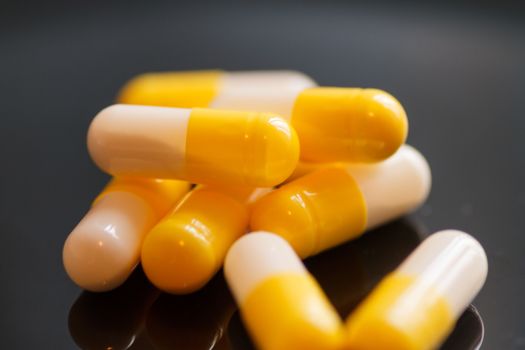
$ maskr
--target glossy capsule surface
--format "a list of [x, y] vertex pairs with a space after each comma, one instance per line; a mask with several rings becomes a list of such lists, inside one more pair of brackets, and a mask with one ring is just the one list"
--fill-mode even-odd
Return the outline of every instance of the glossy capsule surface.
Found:
[[63, 263], [69, 277], [79, 286], [90, 291], [107, 291], [115, 288], [122, 284], [129, 276], [139, 261], [141, 245], [145, 236], [161, 217], [189, 191], [190, 184], [184, 181], [166, 180], [119, 178], [114, 178], [99, 195], [95, 200], [91, 208], [81, 221], [71, 232], [65, 242], [63, 250]]
[[279, 236], [266, 232], [256, 232], [247, 234], [235, 242], [228, 252], [225, 262], [224, 270], [227, 282], [239, 307], [243, 321], [252, 338], [260, 349], [267, 350], [287, 349], [292, 350], [309, 350], [340, 349], [344, 342], [344, 333], [341, 320], [316, 281], [308, 272], [289, 244]]
[[232, 72], [211, 71], [189, 72], [144, 74], [133, 79], [123, 89], [118, 101], [124, 103], [182, 107], [206, 107], [220, 109], [255, 110], [276, 113], [287, 119], [297, 131], [301, 145], [301, 158], [308, 161], [321, 162], [343, 161], [354, 162], [376, 162], [388, 158], [405, 142], [408, 131], [407, 115], [398, 100], [385, 91], [374, 89], [331, 87], [316, 87], [314, 82], [302, 73], [291, 71]]
[[259, 111], [265, 111], [285, 115], [289, 115], [293, 104], [298, 93], [305, 89], [316, 85], [312, 79], [301, 72], [286, 70], [250, 71], [241, 71], [229, 72], [218, 70], [206, 70], [202, 71], [170, 72], [162, 72], [141, 74], [128, 82], [122, 89], [117, 99], [118, 103], [187, 108], [203, 107], [223, 109]]
[[102, 170], [113, 175], [158, 178], [180, 179], [203, 184], [248, 186], [255, 187], [270, 187], [281, 182], [291, 174], [297, 163], [299, 155], [299, 146], [296, 134], [287, 122], [274, 114], [204, 109], [188, 109], [124, 105], [115, 105], [102, 110], [92, 121], [88, 134], [88, 147], [91, 157]]
[[294, 105], [291, 115], [291, 123], [299, 135], [302, 159], [315, 162], [334, 162], [338, 161], [372, 163], [386, 159], [396, 152], [405, 141], [408, 133], [408, 123], [405, 111], [399, 102], [391, 95], [381, 90], [373, 89], [322, 87], [308, 88], [300, 93]]
[[387, 275], [347, 320], [348, 338], [351, 349], [373, 350], [378, 349], [407, 350], [424, 350], [437, 348], [451, 331], [456, 321], [483, 286], [487, 273], [487, 257], [482, 247], [474, 238], [463, 232], [454, 230], [446, 230], [431, 235], [393, 272]]
[[143, 268], [150, 281], [160, 289], [166, 292], [176, 294], [186, 294], [199, 289], [205, 285], [222, 266], [227, 251], [236, 239], [246, 232], [248, 224], [248, 216], [249, 204], [259, 193], [263, 193], [262, 189], [234, 187], [216, 187], [202, 186], [191, 191], [179, 205], [153, 228], [146, 238], [142, 247], [141, 259]]
[[429, 193], [431, 180], [430, 169], [424, 157], [416, 150], [409, 146], [403, 146], [395, 155], [383, 162], [372, 165], [355, 165], [343, 167], [333, 167], [323, 168], [286, 184], [258, 200], [254, 205], [250, 223], [251, 229], [269, 231], [280, 235], [290, 242], [298, 254], [303, 258], [313, 255], [359, 236], [366, 230], [387, 222], [413, 210], [423, 203]]

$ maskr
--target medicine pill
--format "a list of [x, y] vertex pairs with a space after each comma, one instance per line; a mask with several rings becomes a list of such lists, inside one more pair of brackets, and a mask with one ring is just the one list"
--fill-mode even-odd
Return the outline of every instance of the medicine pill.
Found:
[[248, 225], [248, 210], [249, 202], [263, 193], [265, 189], [259, 189], [236, 187], [222, 188], [203, 186], [192, 190], [179, 205], [153, 228], [143, 243], [141, 257], [143, 269], [151, 282], [160, 289], [166, 292], [176, 294], [185, 294], [198, 290], [208, 282], [222, 266], [227, 251], [236, 239], [246, 232]]
[[372, 292], [349, 318], [347, 322], [350, 348], [362, 349], [423, 350], [437, 348], [452, 330], [455, 323], [484, 284], [487, 273], [487, 257], [482, 247], [474, 238], [463, 232], [454, 230], [446, 230], [431, 235], [393, 272], [388, 275]]
[[66, 239], [63, 250], [63, 262], [67, 273], [72, 280], [82, 288], [92, 291], [106, 291], [116, 288], [126, 280], [139, 262], [140, 248], [144, 237], [155, 224], [188, 191], [190, 186], [188, 182], [173, 180], [166, 180], [119, 178], [114, 178], [94, 201], [92, 207]]
[[248, 233], [235, 242], [228, 252], [225, 262], [224, 269], [227, 282], [239, 307], [244, 324], [259, 348], [265, 350], [287, 349], [292, 350], [306, 350], [340, 349], [345, 340], [341, 320], [316, 281], [307, 271], [299, 258], [287, 242], [275, 234], [264, 232]]
[[316, 87], [314, 82], [302, 73], [290, 71], [229, 72], [213, 71], [197, 71], [177, 73], [152, 73], [139, 76], [130, 81], [123, 89], [119, 99], [120, 103], [181, 107], [205, 107], [217, 109], [260, 111], [276, 113], [288, 120], [297, 131], [301, 145], [301, 159], [318, 162], [342, 161], [355, 162], [376, 162], [388, 158], [405, 142], [408, 131], [408, 124], [406, 114], [402, 106], [392, 95], [377, 89], [322, 87]]
[[260, 187], [271, 187], [283, 181], [293, 172], [299, 158], [299, 146], [296, 134], [286, 121], [274, 114], [251, 112], [220, 111], [208, 109], [187, 109], [124, 105], [113, 105], [101, 111], [92, 121], [88, 134], [88, 147], [91, 157], [101, 169], [112, 175], [157, 178], [169, 178], [186, 180], [195, 183]]
[[429, 193], [431, 181], [430, 169], [424, 157], [416, 150], [409, 146], [403, 146], [398, 152], [384, 162], [372, 165], [352, 165], [343, 167], [324, 168], [286, 184], [258, 200], [254, 205], [250, 225], [252, 230], [261, 230], [273, 232], [285, 238], [302, 258], [313, 255], [359, 236], [366, 230], [387, 222], [411, 211], [423, 203]]

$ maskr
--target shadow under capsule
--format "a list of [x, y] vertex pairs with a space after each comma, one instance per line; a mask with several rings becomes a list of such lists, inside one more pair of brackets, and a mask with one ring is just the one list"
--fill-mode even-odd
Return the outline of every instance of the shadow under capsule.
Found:
[[155, 349], [205, 350], [214, 349], [230, 349], [227, 337], [223, 337], [231, 316], [236, 308], [225, 281], [220, 272], [202, 289], [194, 293], [186, 295], [176, 295], [162, 294], [153, 304], [148, 313], [145, 324], [145, 331]]
[[109, 349], [116, 350], [120, 349], [125, 350], [131, 348], [137, 337], [142, 330], [147, 310], [160, 293], [157, 289], [148, 282], [140, 266], [133, 273], [123, 285], [110, 292], [96, 293], [83, 291], [71, 307], [69, 312], [68, 325], [70, 334], [74, 341], [83, 350]]
[[403, 218], [366, 233], [359, 238], [310, 258], [305, 261], [306, 266], [317, 280], [341, 316], [346, 317], [386, 274], [395, 269], [418, 245], [425, 236], [411, 220]]

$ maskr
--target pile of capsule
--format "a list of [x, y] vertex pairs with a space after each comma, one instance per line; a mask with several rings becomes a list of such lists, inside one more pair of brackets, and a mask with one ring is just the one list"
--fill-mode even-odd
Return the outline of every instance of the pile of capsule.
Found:
[[466, 233], [449, 229], [431, 235], [394, 271], [385, 278], [343, 323], [318, 284], [305, 268], [301, 260], [358, 237], [366, 231], [413, 211], [427, 199], [431, 182], [430, 169], [425, 159], [416, 149], [404, 144], [408, 130], [406, 114], [399, 102], [386, 92], [374, 89], [319, 87], [304, 74], [291, 71], [241, 72], [201, 71], [193, 72], [144, 74], [126, 83], [118, 98], [120, 104], [105, 108], [93, 120], [88, 131], [88, 149], [93, 160], [101, 169], [114, 177], [95, 200], [90, 210], [67, 238], [63, 252], [64, 266], [71, 279], [81, 287], [91, 291], [108, 291], [122, 284], [140, 262], [147, 277], [160, 290], [175, 294], [190, 293], [203, 287], [223, 266], [226, 279], [251, 337], [259, 349], [432, 349], [438, 347], [452, 330], [456, 321], [482, 287], [487, 273], [486, 255], [478, 242]]

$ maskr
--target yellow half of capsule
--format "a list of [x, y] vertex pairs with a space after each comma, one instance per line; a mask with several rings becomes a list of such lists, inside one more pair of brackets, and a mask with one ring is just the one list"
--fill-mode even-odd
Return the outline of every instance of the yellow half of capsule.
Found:
[[301, 258], [305, 258], [358, 236], [364, 231], [367, 220], [367, 210], [364, 198], [356, 182], [345, 170], [338, 168], [322, 169], [291, 182], [268, 194], [254, 204], [250, 225], [251, 229], [272, 232], [279, 235], [288, 241]]
[[248, 296], [241, 307], [243, 319], [254, 340], [262, 350], [309, 350], [340, 349], [344, 341], [344, 332], [339, 317], [315, 280], [309, 275], [287, 274], [282, 274], [269, 278], [256, 287]]
[[143, 243], [141, 256], [144, 270], [150, 281], [160, 289], [168, 293], [181, 294], [192, 292], [200, 288], [209, 281], [222, 265], [227, 250], [236, 239], [246, 232], [248, 221], [247, 208], [234, 198], [216, 191], [208, 190], [201, 188], [193, 191], [178, 205], [176, 209], [159, 222], [150, 232]]
[[190, 116], [187, 133], [185, 161], [186, 178], [191, 179], [198, 183], [210, 184], [225, 183], [234, 183], [256, 187], [271, 187], [285, 180], [293, 171], [298, 161], [299, 155], [299, 143], [296, 133], [287, 122], [273, 114], [265, 113], [228, 111], [205, 109], [193, 109]]
[[300, 137], [301, 149], [301, 157], [306, 160], [318, 162], [344, 161], [353, 162], [375, 162], [383, 160], [389, 157], [405, 142], [408, 131], [408, 124], [406, 114], [400, 103], [391, 95], [383, 91], [374, 89], [316, 87], [306, 89], [300, 93], [295, 103], [292, 114], [292, 124]]
[[418, 291], [418, 281], [413, 277], [393, 272], [382, 281], [349, 318], [347, 322], [348, 334], [348, 342], [351, 349], [376, 350], [390, 349], [395, 350], [428, 350], [436, 348], [444, 337], [452, 330], [454, 323], [452, 312], [446, 299], [437, 293], [427, 291], [423, 294]]
[[151, 73], [139, 75], [127, 83], [122, 89], [117, 99], [118, 103], [174, 107], [186, 108], [203, 107], [208, 107], [218, 93], [220, 86], [220, 80], [224, 73], [219, 70], [211, 70], [207, 71], [195, 71], [164, 73]]
[[325, 168], [346, 167], [349, 163], [335, 162], [329, 162], [327, 163], [323, 162], [319, 163], [313, 162], [299, 161], [294, 171], [285, 181], [285, 183], [291, 182], [299, 178], [316, 171]]
[[187, 181], [140, 178], [114, 177], [106, 186], [93, 202], [93, 206], [107, 193], [115, 191], [120, 191], [133, 193], [146, 200], [151, 205], [159, 219], [163, 216], [173, 207], [174, 203], [183, 197], [189, 190], [191, 185]]

